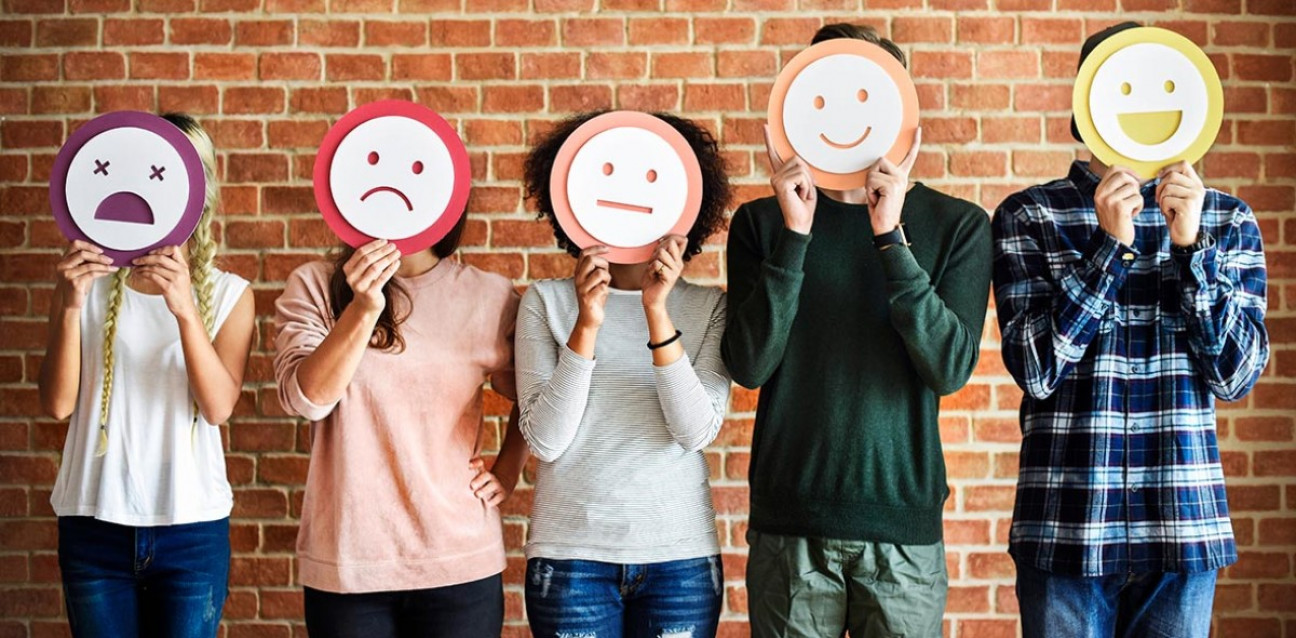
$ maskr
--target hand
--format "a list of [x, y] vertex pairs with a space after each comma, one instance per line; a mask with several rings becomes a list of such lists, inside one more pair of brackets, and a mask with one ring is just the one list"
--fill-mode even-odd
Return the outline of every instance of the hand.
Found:
[[116, 272], [119, 268], [112, 266], [112, 259], [104, 255], [102, 249], [87, 242], [77, 240], [70, 245], [57, 265], [56, 269], [58, 277], [56, 291], [62, 300], [63, 308], [69, 310], [80, 309], [93, 281], [105, 275]]
[[685, 237], [677, 235], [663, 237], [659, 242], [653, 258], [645, 272], [642, 284], [642, 301], [645, 309], [664, 310], [669, 293], [681, 275], [684, 267], [683, 255], [688, 242]]
[[578, 298], [579, 308], [577, 327], [600, 327], [604, 318], [604, 308], [609, 292], [611, 280], [608, 261], [602, 256], [610, 250], [606, 246], [597, 245], [584, 249], [580, 254], [574, 273], [574, 284]]
[[794, 155], [789, 161], [783, 163], [773, 145], [768, 126], [764, 126], [764, 135], [766, 148], [771, 168], [771, 183], [788, 229], [801, 234], [810, 234], [817, 198], [817, 191], [808, 165], [799, 157]]
[[1095, 194], [1095, 207], [1100, 227], [1119, 242], [1128, 246], [1133, 244], [1135, 237], [1134, 217], [1143, 209], [1143, 197], [1140, 191], [1140, 183], [1136, 175], [1128, 168], [1113, 166], [1108, 169], [1098, 185]]
[[486, 469], [484, 460], [480, 457], [475, 457], [470, 462], [470, 466], [476, 473], [474, 477], [470, 482], [470, 486], [475, 496], [488, 506], [497, 507], [509, 498], [515, 487], [515, 483], [507, 483]]
[[353, 291], [354, 297], [352, 303], [360, 309], [377, 315], [385, 308], [386, 300], [381, 290], [399, 268], [401, 255], [396, 246], [382, 239], [367, 243], [356, 250], [343, 266], [347, 283]]
[[898, 166], [883, 156], [869, 169], [865, 185], [869, 207], [869, 212], [872, 229], [875, 236], [894, 231], [899, 225], [905, 197], [909, 183], [909, 175], [918, 155], [921, 143], [921, 126], [915, 130], [912, 147]]
[[1162, 213], [1166, 220], [1172, 243], [1177, 246], [1186, 247], [1196, 243], [1200, 230], [1200, 224], [1205, 192], [1205, 187], [1198, 175], [1189, 163], [1182, 161], [1162, 169], [1159, 175], [1160, 181], [1156, 189], [1155, 198]]
[[159, 286], [169, 310], [177, 319], [193, 319], [198, 317], [190, 276], [190, 268], [183, 250], [178, 246], [169, 246], [153, 250], [147, 254], [132, 261], [136, 274]]

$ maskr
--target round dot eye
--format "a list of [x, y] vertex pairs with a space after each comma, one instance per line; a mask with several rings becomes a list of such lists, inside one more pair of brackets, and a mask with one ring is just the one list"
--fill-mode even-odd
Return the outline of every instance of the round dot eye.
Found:
[[412, 172], [417, 175], [422, 173], [424, 169], [424, 164], [420, 161], [415, 161], [412, 166]]
[[1129, 95], [1132, 90], [1130, 83], [1126, 82], [1121, 84], [1120, 90], [1123, 95]]
[[861, 88], [857, 93], [857, 97], [858, 101], [862, 103], [868, 101], [869, 94], [867, 90]]
[[825, 99], [821, 96], [816, 96], [814, 99], [814, 109], [823, 109], [825, 105]]
[[1175, 89], [1175, 84], [1172, 80], [1167, 80], [1164, 85], [1164, 89], [1166, 93], [1173, 93]]
[[367, 157], [368, 163], [371, 165], [375, 165], [379, 160], [379, 156], [377, 152], [371, 151]]
[[650, 183], [654, 183], [657, 179], [658, 175], [655, 170], [649, 169], [646, 175], [646, 180]]
[[604, 175], [611, 175], [614, 170], [612, 163], [608, 162], [603, 164], [602, 170]]

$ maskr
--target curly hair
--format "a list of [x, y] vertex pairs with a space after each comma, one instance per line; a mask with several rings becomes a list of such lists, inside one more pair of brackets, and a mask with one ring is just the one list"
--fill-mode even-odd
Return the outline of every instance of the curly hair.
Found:
[[[683, 256], [686, 261], [701, 252], [705, 241], [725, 226], [725, 213], [731, 199], [731, 190], [728, 182], [725, 163], [716, 140], [709, 131], [691, 121], [662, 113], [652, 113], [681, 134], [696, 156], [702, 173], [702, 195], [698, 217], [687, 234], [688, 244]], [[564, 232], [554, 212], [550, 188], [550, 178], [558, 151], [574, 131], [584, 123], [609, 111], [604, 110], [579, 114], [562, 121], [538, 141], [526, 157], [524, 169], [525, 195], [534, 201], [539, 211], [539, 218], [547, 218], [552, 226], [558, 246], [574, 257], [579, 255], [581, 250]]]

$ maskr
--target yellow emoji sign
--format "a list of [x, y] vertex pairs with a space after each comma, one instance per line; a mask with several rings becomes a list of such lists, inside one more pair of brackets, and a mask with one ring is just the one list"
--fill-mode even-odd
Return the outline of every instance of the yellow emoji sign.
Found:
[[1187, 38], [1168, 30], [1152, 27], [1138, 27], [1119, 32], [1097, 46], [1080, 67], [1073, 92], [1073, 109], [1077, 129], [1088, 148], [1102, 163], [1128, 167], [1145, 180], [1155, 177], [1161, 168], [1182, 160], [1192, 163], [1201, 158], [1213, 144], [1222, 122], [1223, 98], [1219, 76], [1206, 54]]

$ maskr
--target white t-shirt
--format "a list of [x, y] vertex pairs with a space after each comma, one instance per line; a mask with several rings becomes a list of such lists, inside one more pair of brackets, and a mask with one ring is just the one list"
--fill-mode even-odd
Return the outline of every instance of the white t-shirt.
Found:
[[[227, 479], [221, 433], [199, 414], [196, 431], [192, 426], [195, 412], [177, 322], [161, 295], [147, 295], [124, 286], [117, 327], [113, 390], [109, 409], [107, 453], [96, 457], [104, 365], [104, 321], [107, 313], [111, 276], [94, 281], [81, 312], [81, 385], [76, 408], [71, 417], [59, 474], [50, 501], [58, 516], [92, 516], [100, 520], [129, 526], [157, 526], [218, 520], [230, 515], [234, 499]], [[249, 283], [235, 275], [216, 270], [214, 287], [215, 329], [217, 334]]]

